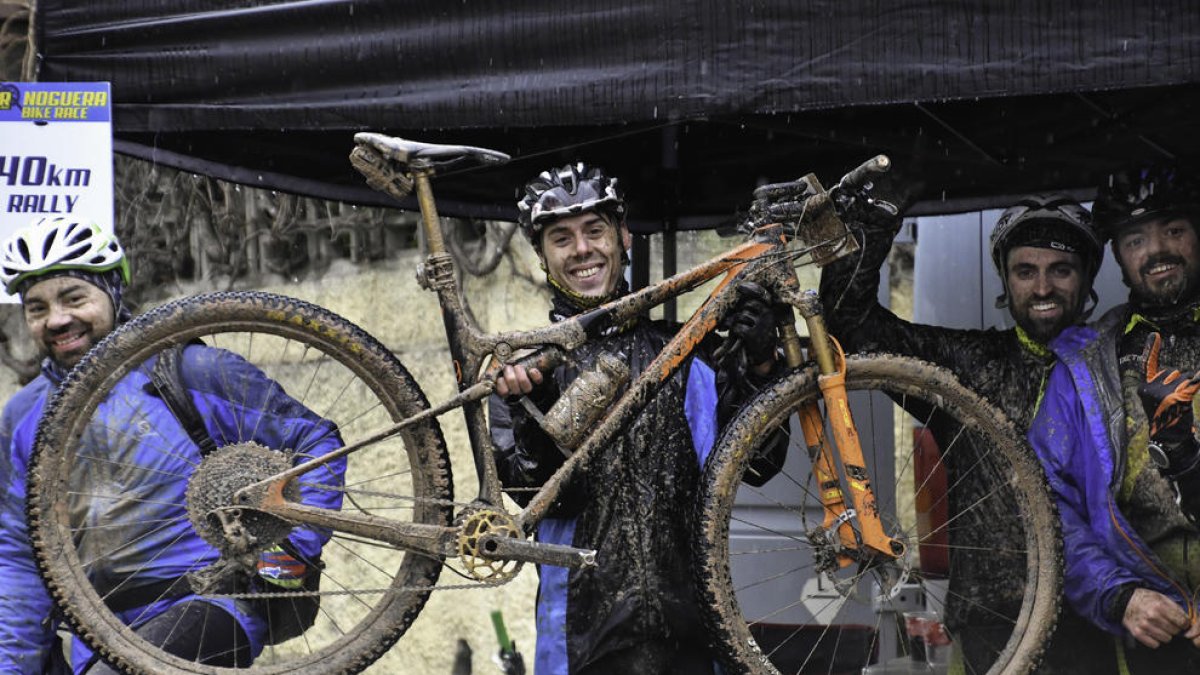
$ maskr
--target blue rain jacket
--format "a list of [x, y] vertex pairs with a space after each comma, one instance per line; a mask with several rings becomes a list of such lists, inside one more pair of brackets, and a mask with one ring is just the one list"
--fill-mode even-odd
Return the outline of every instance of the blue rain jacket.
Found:
[[[77, 507], [87, 532], [77, 547], [82, 560], [89, 561], [93, 586], [102, 594], [176, 579], [218, 560], [218, 553], [193, 531], [184, 504], [188, 478], [202, 459], [200, 451], [162, 400], [147, 391], [153, 359], [125, 377], [99, 407], [81, 441], [79, 456], [104, 459], [82, 462], [90, 501]], [[20, 404], [7, 457], [12, 475], [0, 505], [0, 617], [0, 673], [36, 673], [44, 669], [54, 637], [53, 602], [40, 579], [32, 551], [25, 513], [26, 477], [38, 424], [47, 400], [59, 383], [45, 372], [12, 400]], [[252, 440], [270, 448], [295, 450], [297, 462], [342, 446], [336, 427], [299, 404], [257, 368], [228, 351], [192, 344], [183, 351], [181, 368], [185, 384], [217, 447]], [[335, 510], [341, 505], [341, 491], [311, 487], [317, 483], [340, 487], [346, 464], [343, 458], [309, 474], [301, 490], [302, 502]], [[204, 598], [236, 616], [250, 640], [254, 655], [261, 651], [267, 626], [245, 603], [228, 598]], [[193, 594], [121, 612], [119, 616], [135, 628], [177, 603], [199, 599]], [[303, 556], [316, 556], [331, 533], [300, 527], [288, 537]], [[71, 652], [77, 673], [84, 667], [91, 651], [77, 638]]]
[[1043, 465], [1059, 509], [1064, 541], [1064, 593], [1073, 608], [1096, 625], [1118, 636], [1127, 632], [1119, 621], [1111, 621], [1105, 613], [1123, 584], [1132, 582], [1170, 597], [1187, 610], [1187, 601], [1161, 570], [1166, 569], [1118, 509], [1116, 497], [1125, 464], [1125, 419], [1117, 367], [1116, 341], [1127, 314], [1118, 307], [1094, 326], [1068, 328], [1049, 345], [1060, 359], [1049, 378], [1041, 407], [1027, 436]]

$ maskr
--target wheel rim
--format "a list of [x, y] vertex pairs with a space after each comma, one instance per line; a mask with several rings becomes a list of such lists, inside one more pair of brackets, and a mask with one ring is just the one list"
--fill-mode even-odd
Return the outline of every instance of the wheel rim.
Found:
[[[753, 448], [796, 407], [781, 402], [802, 392], [811, 401], [817, 390], [811, 376], [792, 375], [792, 383], [763, 396], [757, 422], [731, 429], [726, 439], [739, 435], [748, 442], [737, 458], [717, 458], [710, 470], [704, 504], [718, 504], [719, 515], [702, 520], [702, 543], [715, 549], [699, 581], [715, 608], [715, 621], [732, 627], [718, 630], [735, 666], [753, 672], [815, 673], [852, 672], [898, 655], [902, 660], [913, 656], [902, 613], [926, 607], [937, 611], [944, 633], [933, 634], [931, 651], [956, 660], [967, 673], [1028, 672], [1054, 619], [1057, 576], [1045, 571], [1056, 566], [1056, 520], [1035, 462], [1010, 433], [979, 400], [918, 362], [899, 360], [881, 367], [852, 360], [848, 385], [855, 419], [887, 533], [905, 543], [909, 551], [901, 559], [839, 569], [831, 562], [837, 550], [825, 536], [811, 537], [825, 519], [802, 440], [791, 447], [782, 472], [758, 489], [740, 481]], [[902, 411], [889, 396], [863, 388], [889, 391], [910, 410], [926, 403], [920, 418]], [[955, 431], [945, 416], [965, 418], [973, 429]], [[793, 439], [803, 439], [798, 423], [789, 422]], [[925, 423], [925, 431], [912, 431], [913, 420]], [[738, 494], [733, 505], [719, 495]], [[932, 387], [938, 397], [919, 394]]]
[[[213, 531], [195, 530], [206, 518], [181, 497], [191, 484], [193, 499], [212, 496], [226, 475], [240, 487], [262, 477], [245, 468], [256, 455], [246, 447], [266, 436], [297, 458], [319, 455], [373, 433], [424, 405], [422, 397], [386, 350], [344, 321], [306, 305], [280, 300], [273, 320], [265, 320], [264, 296], [242, 294], [166, 307], [142, 322], [136, 340], [126, 331], [98, 349], [50, 418], [58, 421], [44, 442], [62, 451], [42, 453], [36, 473], [40, 517], [33, 517], [42, 564], [60, 598], [69, 596], [68, 618], [103, 651], [134, 670], [204, 672], [210, 669], [185, 659], [173, 659], [121, 627], [127, 620], [138, 626], [144, 614], [122, 607], [180, 594], [151, 586], [150, 578], [184, 578], [235, 557], [216, 553]], [[261, 647], [253, 667], [263, 672], [353, 672], [366, 666], [396, 640], [421, 607], [426, 589], [434, 583], [441, 564], [355, 537], [322, 533], [311, 528], [265, 527], [244, 513], [246, 528], [257, 541], [244, 553], [241, 567], [200, 598], [249, 618], [241, 622], [258, 644], [278, 642], [276, 621], [318, 593], [321, 602], [313, 625], [298, 638]], [[295, 488], [305, 503], [404, 520], [448, 525], [449, 473], [446, 467], [431, 481], [420, 443], [441, 445], [440, 433], [430, 426], [370, 445], [339, 463], [300, 477]], [[200, 386], [210, 388], [199, 405], [207, 419], [219, 418], [218, 451], [201, 458], [191, 443], [180, 445], [160, 440], [186, 438], [157, 398], [134, 395], [149, 374], [148, 358], [168, 344], [198, 341], [205, 345], [186, 348], [216, 372]], [[319, 587], [267, 585], [247, 568], [280, 538], [279, 531], [303, 550], [321, 550]], [[252, 364], [276, 385], [249, 386], [246, 364]], [[191, 481], [199, 466], [210, 467], [223, 458], [222, 473], [200, 472], [205, 481]], [[126, 576], [151, 589], [152, 596], [132, 592]], [[270, 593], [279, 589], [295, 594], [283, 604]], [[265, 408], [276, 417], [237, 413]], [[214, 501], [202, 508], [210, 517], [220, 511]], [[316, 414], [306, 421], [296, 403]], [[191, 310], [207, 317], [178, 318]], [[130, 419], [122, 428], [105, 421]], [[106, 600], [123, 611], [112, 612], [104, 604]], [[201, 628], [181, 626], [170, 633]]]

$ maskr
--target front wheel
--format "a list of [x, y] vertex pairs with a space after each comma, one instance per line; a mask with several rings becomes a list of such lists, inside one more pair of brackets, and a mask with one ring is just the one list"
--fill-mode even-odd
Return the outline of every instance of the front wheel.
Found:
[[[137, 673], [214, 673], [236, 668], [265, 673], [337, 673], [361, 671], [389, 649], [417, 616], [438, 578], [443, 562], [432, 556], [409, 553], [367, 537], [293, 523], [239, 506], [237, 491], [297, 464], [358, 442], [429, 407], [417, 384], [385, 347], [345, 319], [302, 301], [263, 293], [218, 293], [188, 298], [163, 306], [119, 328], [81, 361], [43, 417], [30, 471], [28, 514], [37, 561], [47, 586], [75, 633], [103, 659], [123, 671]], [[338, 513], [443, 527], [452, 525], [450, 461], [439, 426], [431, 418], [291, 480], [283, 498]], [[167, 382], [174, 376], [183, 385], [213, 446], [207, 449], [168, 404]], [[173, 360], [167, 380], [155, 379], [156, 368]]]
[[[708, 464], [699, 507], [696, 547], [699, 591], [720, 659], [734, 673], [857, 673], [866, 666], [914, 658], [952, 659], [956, 672], [1000, 674], [1032, 673], [1057, 617], [1061, 584], [1061, 546], [1057, 514], [1038, 462], [1002, 414], [960, 385], [947, 371], [913, 359], [883, 355], [846, 358], [846, 388], [886, 534], [907, 547], [901, 557], [861, 557], [846, 567], [838, 565], [839, 540], [823, 533], [824, 511], [809, 454], [796, 413], [808, 404], [820, 403], [823, 442], [834, 443], [813, 368], [795, 371], [774, 382], [751, 401], [725, 431]], [[918, 610], [935, 611], [938, 624], [925, 640], [908, 635], [922, 618]], [[781, 434], [790, 438], [786, 461], [776, 466], [764, 448]]]

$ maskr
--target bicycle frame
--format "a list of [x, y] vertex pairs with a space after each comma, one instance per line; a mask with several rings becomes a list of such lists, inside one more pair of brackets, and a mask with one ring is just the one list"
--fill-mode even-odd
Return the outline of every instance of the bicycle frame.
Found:
[[[792, 235], [779, 223], [757, 229], [749, 241], [694, 268], [559, 323], [528, 331], [486, 334], [472, 321], [457, 283], [453, 259], [446, 251], [430, 183], [435, 168], [419, 158], [408, 163], [418, 200], [429, 254], [418, 275], [423, 286], [437, 293], [459, 390], [455, 397], [340, 450], [315, 458], [240, 491], [243, 503], [295, 522], [339, 530], [384, 541], [406, 549], [447, 556], [457, 555], [457, 528], [402, 523], [368, 515], [345, 515], [284, 500], [283, 489], [289, 479], [396, 433], [415, 422], [462, 407], [480, 488], [476, 503], [488, 508], [501, 509], [503, 488], [499, 479], [482, 402], [494, 391], [494, 373], [484, 373], [487, 360], [538, 367], [548, 372], [565, 359], [567, 353], [615, 326], [623, 325], [668, 300], [724, 275], [705, 301], [610, 409], [513, 521], [529, 537], [583, 462], [627, 427], [659, 390], [682, 366], [735, 303], [734, 281], [752, 280], [770, 290], [776, 298], [798, 310], [806, 323], [839, 458], [823, 438], [822, 417], [815, 402], [802, 412], [801, 420], [825, 508], [824, 535], [839, 537], [838, 565], [843, 567], [877, 554], [893, 558], [903, 555], [904, 545], [885, 535], [847, 402], [841, 350], [828, 338], [815, 291], [801, 291], [792, 261], [799, 255], [788, 250]], [[498, 535], [480, 537], [488, 557], [573, 567], [592, 564], [595, 552]], [[779, 326], [788, 368], [798, 368], [804, 361], [802, 345], [792, 319]], [[850, 500], [843, 494], [836, 469], [839, 462], [846, 472]], [[519, 349], [536, 349], [531, 356], [513, 359]], [[815, 199], [814, 211], [829, 207], [828, 200]]]

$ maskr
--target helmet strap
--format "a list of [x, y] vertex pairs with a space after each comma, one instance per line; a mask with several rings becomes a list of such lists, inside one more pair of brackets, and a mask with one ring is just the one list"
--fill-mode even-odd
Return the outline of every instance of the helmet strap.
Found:
[[1098, 306], [1099, 302], [1099, 298], [1097, 293], [1092, 287], [1089, 291], [1088, 299], [1092, 305], [1089, 307], [1086, 301], [1080, 313], [1079, 322], [1082, 323], [1087, 321]]
[[580, 310], [586, 310], [594, 308], [624, 294], [627, 290], [623, 275], [618, 281], [611, 292], [602, 296], [586, 296], [565, 287], [547, 274], [547, 281], [553, 290], [570, 304]]

